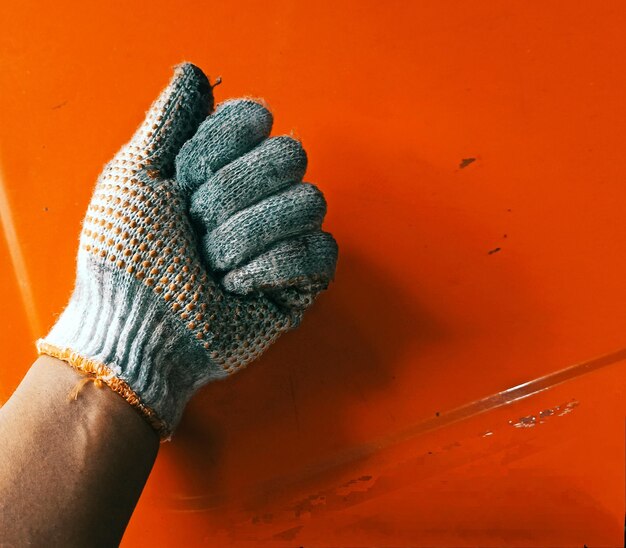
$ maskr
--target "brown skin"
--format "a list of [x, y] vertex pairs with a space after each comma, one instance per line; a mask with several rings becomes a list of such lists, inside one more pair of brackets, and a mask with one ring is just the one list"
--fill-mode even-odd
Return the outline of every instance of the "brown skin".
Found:
[[156, 458], [160, 440], [150, 425], [125, 401], [106, 386], [98, 387], [91, 381], [81, 386], [76, 400], [68, 401], [68, 396], [85, 377], [64, 362], [43, 355], [33, 365], [13, 395], [0, 410], [0, 546], [115, 546], [119, 543]]

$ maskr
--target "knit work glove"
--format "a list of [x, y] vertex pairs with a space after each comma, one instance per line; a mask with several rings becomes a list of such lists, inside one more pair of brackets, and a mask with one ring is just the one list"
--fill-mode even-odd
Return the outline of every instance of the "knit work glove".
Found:
[[39, 352], [67, 361], [75, 368], [108, 385], [142, 413], [164, 439], [169, 439], [190, 397], [201, 386], [213, 380], [223, 378], [253, 361], [281, 335], [299, 324], [305, 310], [333, 278], [338, 249], [331, 235], [320, 230], [325, 211], [324, 197], [313, 185], [301, 182], [306, 168], [306, 156], [299, 142], [287, 137], [268, 138], [273, 118], [265, 106], [250, 100], [227, 101], [207, 117], [213, 106], [212, 87], [204, 74], [194, 65], [177, 66], [173, 79], [151, 108], [135, 135], [102, 170], [84, 220], [79, 245], [75, 286], [70, 301], [49, 334], [37, 343]]

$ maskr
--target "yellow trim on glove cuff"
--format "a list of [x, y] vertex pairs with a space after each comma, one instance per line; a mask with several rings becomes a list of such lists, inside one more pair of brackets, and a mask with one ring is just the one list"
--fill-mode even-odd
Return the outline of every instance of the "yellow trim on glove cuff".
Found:
[[44, 354], [66, 362], [76, 370], [104, 383], [112, 390], [123, 398], [142, 415], [145, 420], [154, 428], [162, 440], [168, 439], [171, 432], [165, 421], [161, 420], [151, 408], [142, 403], [139, 397], [126, 382], [120, 379], [104, 364], [83, 356], [69, 348], [60, 348], [39, 339], [36, 344], [39, 356]]

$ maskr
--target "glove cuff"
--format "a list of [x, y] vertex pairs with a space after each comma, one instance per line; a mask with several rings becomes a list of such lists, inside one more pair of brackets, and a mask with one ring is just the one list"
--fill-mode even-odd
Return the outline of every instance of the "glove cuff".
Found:
[[208, 361], [205, 349], [195, 342], [187, 329], [176, 321], [163, 303], [156, 299], [152, 290], [114, 270], [98, 269], [81, 276], [80, 263], [76, 285], [68, 305], [48, 335], [36, 343], [38, 351], [65, 361], [78, 370], [100, 379], [142, 414], [155, 429], [162, 439], [169, 439], [181, 416], [186, 403], [198, 388], [210, 380], [226, 376], [226, 372]]

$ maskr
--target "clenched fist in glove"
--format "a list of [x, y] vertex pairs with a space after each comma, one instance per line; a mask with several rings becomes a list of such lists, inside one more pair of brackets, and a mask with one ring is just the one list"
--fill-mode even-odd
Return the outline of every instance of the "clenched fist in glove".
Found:
[[174, 77], [151, 108], [135, 135], [102, 171], [84, 219], [78, 253], [75, 287], [68, 305], [48, 335], [37, 343], [39, 352], [57, 357], [113, 389], [141, 412], [165, 440], [170, 437], [191, 395], [205, 383], [227, 376], [257, 358], [284, 332], [297, 326], [306, 310], [334, 276], [338, 248], [332, 236], [320, 229], [326, 209], [324, 198], [315, 186], [301, 181], [306, 169], [306, 155], [299, 142], [287, 136], [269, 138], [273, 116], [263, 105], [248, 99], [223, 102], [208, 118], [213, 106], [212, 87], [204, 74], [196, 66], [185, 64], [177, 67]]

